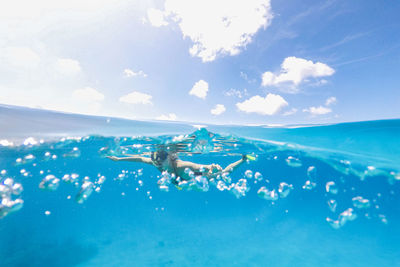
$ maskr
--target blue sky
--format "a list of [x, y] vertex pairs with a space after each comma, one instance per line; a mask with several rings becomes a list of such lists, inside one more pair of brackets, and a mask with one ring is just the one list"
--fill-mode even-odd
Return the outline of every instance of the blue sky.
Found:
[[393, 118], [400, 118], [400, 1], [293, 1], [289, 2], [260, 0], [236, 1], [180, 1], [176, 0], [150, 1], [103, 0], [97, 1], [38, 1], [13, 1], [0, 10], [0, 103], [33, 107], [78, 113], [138, 119], [164, 119], [210, 123], [265, 124], [325, 123]]

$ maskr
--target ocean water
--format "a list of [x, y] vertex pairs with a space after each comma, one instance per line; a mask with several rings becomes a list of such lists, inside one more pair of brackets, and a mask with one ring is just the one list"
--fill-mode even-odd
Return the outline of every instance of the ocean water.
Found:
[[[400, 266], [400, 120], [389, 120], [323, 125], [295, 125], [286, 127], [210, 125], [148, 121], [134, 121], [102, 117], [93, 117], [6, 106], [0, 106], [0, 266], [265, 266]], [[170, 174], [160, 173], [155, 167], [139, 163], [110, 161], [106, 156], [111, 155], [147, 154], [161, 145], [177, 151], [180, 159], [205, 164], [215, 163], [224, 167], [246, 154], [254, 157], [229, 175], [222, 174], [212, 181], [197, 176], [178, 187], [170, 183]]]

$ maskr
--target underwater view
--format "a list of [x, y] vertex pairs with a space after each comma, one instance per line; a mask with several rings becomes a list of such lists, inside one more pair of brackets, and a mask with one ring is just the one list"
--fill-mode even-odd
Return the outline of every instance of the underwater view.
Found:
[[[169, 122], [133, 121], [119, 119], [66, 114], [6, 106], [1, 106], [0, 119], [0, 171], [0, 266], [285, 266], [396, 266], [400, 261], [400, 164], [400, 120], [388, 120], [313, 126], [292, 126], [288, 127], [196, 125]], [[154, 166], [141, 162], [118, 162], [106, 157], [127, 157], [138, 154], [150, 158], [151, 152], [160, 151], [160, 147], [181, 160], [207, 165], [217, 164], [223, 167], [243, 158], [245, 162], [230, 172], [219, 171], [211, 176], [186, 169], [187, 178], [178, 180], [173, 172], [161, 172]]]

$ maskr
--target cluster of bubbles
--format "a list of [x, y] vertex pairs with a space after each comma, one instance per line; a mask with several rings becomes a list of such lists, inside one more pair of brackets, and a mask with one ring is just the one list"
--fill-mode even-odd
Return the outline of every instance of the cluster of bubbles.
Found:
[[0, 179], [1, 183], [0, 184], [0, 218], [2, 218], [9, 214], [21, 209], [23, 205], [23, 200], [20, 198], [13, 199], [14, 197], [18, 197], [22, 193], [23, 189], [22, 185], [20, 183], [16, 183], [12, 178], [3, 178], [1, 177], [7, 173], [3, 170], [1, 173]]
[[[192, 190], [196, 191], [205, 192], [209, 191], [211, 185], [222, 191], [229, 191], [238, 198], [245, 196], [250, 189], [248, 179], [254, 178], [251, 170], [247, 170], [244, 175], [244, 178], [239, 179], [236, 183], [232, 183], [232, 179], [229, 174], [230, 173], [225, 172], [218, 174], [214, 177], [209, 179], [202, 175], [197, 175], [189, 168], [184, 168], [185, 175], [190, 179], [184, 179], [168, 172], [164, 171], [158, 178], [157, 184], [160, 190], [163, 191], [168, 192], [171, 185], [174, 185], [177, 189], [182, 190]], [[262, 175], [257, 172], [254, 179], [262, 180]], [[202, 173], [204, 173], [204, 168], [199, 170]]]
[[293, 185], [285, 183], [286, 182], [281, 182], [277, 190], [275, 189], [271, 189], [273, 190], [268, 189], [264, 186], [259, 189], [257, 193], [259, 197], [260, 197], [267, 200], [274, 201], [278, 200], [278, 198], [286, 198], [289, 194], [294, 188]]
[[216, 186], [218, 190], [222, 191], [226, 190], [232, 193], [236, 198], [240, 198], [246, 196], [247, 192], [251, 191], [250, 190], [250, 185], [249, 181], [253, 179], [255, 184], [262, 181], [263, 177], [261, 173], [257, 172], [253, 174], [253, 171], [247, 169], [244, 173], [244, 177], [238, 180], [236, 183], [232, 183], [232, 178], [231, 178], [229, 173], [221, 173], [223, 174], [217, 177], [217, 182]]
[[328, 217], [326, 220], [334, 229], [337, 229], [341, 227], [348, 221], [352, 221], [356, 219], [357, 217], [357, 215], [352, 208], [349, 208], [347, 209], [341, 213], [340, 214], [337, 220], [334, 220]]
[[[369, 213], [367, 212], [372, 205], [370, 200], [362, 197], [363, 196], [356, 196], [351, 199], [352, 207], [347, 208], [338, 214], [336, 219], [332, 219], [331, 217], [327, 217], [326, 220], [334, 229], [340, 228], [350, 221], [354, 221], [358, 216], [364, 212], [365, 217], [371, 218]], [[346, 175], [352, 175], [359, 177], [360, 181], [365, 181], [367, 178], [377, 176], [384, 176], [388, 177], [388, 184], [393, 185], [396, 181], [400, 181], [400, 173], [383, 171], [378, 169], [373, 166], [368, 166], [362, 171], [358, 170], [352, 166], [351, 162], [347, 160], [340, 160], [338, 164], [331, 165], [337, 170]], [[309, 166], [307, 170], [307, 179], [302, 187], [305, 190], [313, 190], [317, 185], [317, 170], [315, 166]], [[282, 196], [274, 189], [270, 190], [265, 187], [261, 187], [258, 191], [258, 195], [266, 200], [275, 201]], [[328, 196], [336, 196], [339, 192], [339, 188], [335, 181], [328, 181], [325, 185], [325, 190]], [[301, 167], [302, 163], [299, 159], [289, 155], [285, 160], [288, 166], [296, 168]], [[327, 202], [329, 210], [333, 213], [336, 213], [338, 205], [337, 199], [329, 199]], [[382, 222], [386, 224], [388, 222], [386, 216], [382, 214], [378, 214], [376, 217]], [[374, 208], [379, 209], [378, 204]]]
[[135, 180], [136, 179], [143, 175], [143, 169], [138, 169], [137, 171], [133, 171], [129, 172], [128, 170], [122, 170], [114, 179], [114, 180], [119, 181], [123, 181], [133, 176]]
[[[195, 175], [195, 174], [191, 169], [187, 168], [185, 168], [184, 173], [191, 179], [185, 180], [180, 178], [182, 177], [177, 177], [174, 180], [175, 176], [173, 175], [171, 176], [172, 180], [176, 184], [178, 189], [191, 190], [205, 192], [209, 191], [209, 182], [207, 178], [201, 175]], [[202, 173], [205, 171], [203, 167], [200, 171]]]
[[[337, 219], [333, 219], [329, 217], [326, 218], [326, 221], [335, 229], [341, 228], [343, 226], [349, 221], [352, 221], [356, 219], [361, 212], [361, 215], [363, 211], [367, 211], [371, 206], [371, 201], [361, 196], [356, 196], [351, 199], [353, 207], [348, 208], [343, 211], [338, 215]], [[328, 181], [325, 186], [326, 192], [331, 195], [338, 195], [339, 189], [334, 181]], [[335, 199], [329, 199], [327, 203], [329, 208], [332, 213], [335, 213], [337, 209], [338, 203]], [[386, 224], [387, 220], [385, 216], [380, 213], [377, 217], [384, 223]], [[365, 213], [366, 218], [370, 218], [370, 213]], [[379, 205], [374, 207], [379, 208]]]
[[[170, 191], [169, 190], [169, 185], [171, 184], [171, 180], [175, 178], [176, 177], [170, 177], [173, 175], [170, 175], [167, 171], [163, 171], [165, 172], [162, 172], [161, 177], [158, 178], [160, 178], [157, 182], [157, 184], [160, 190], [166, 192]], [[175, 176], [174, 174], [173, 176]]]
[[80, 189], [75, 198], [77, 203], [82, 204], [92, 194], [93, 190], [100, 191], [100, 186], [105, 182], [105, 176], [98, 174], [98, 178], [95, 183], [91, 182], [89, 177], [87, 176], [80, 180], [78, 174], [74, 173], [70, 174], [66, 174], [60, 179], [55, 176], [51, 174], [45, 176], [39, 184], [39, 188], [46, 191], [55, 191], [58, 189], [61, 180], [67, 184], [72, 184]]

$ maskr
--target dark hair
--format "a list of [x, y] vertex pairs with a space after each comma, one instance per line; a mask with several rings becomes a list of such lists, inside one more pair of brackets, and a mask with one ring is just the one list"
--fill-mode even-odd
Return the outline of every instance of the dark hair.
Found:
[[170, 159], [170, 160], [174, 161], [178, 158], [177, 157], [176, 153], [170, 153], [164, 150], [159, 150], [151, 153], [151, 157], [152, 161], [156, 163], [157, 165], [161, 165], [168, 157], [169, 155]]
[[159, 150], [161, 151], [152, 152], [151, 157], [151, 158], [153, 161], [162, 162], [167, 159], [168, 155], [168, 154], [169, 153], [164, 150]]

